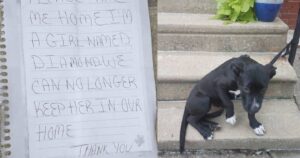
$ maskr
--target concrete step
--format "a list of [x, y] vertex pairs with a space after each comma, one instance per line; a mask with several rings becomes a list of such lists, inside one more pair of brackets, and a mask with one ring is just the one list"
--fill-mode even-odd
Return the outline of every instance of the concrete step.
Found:
[[288, 26], [278, 18], [273, 22], [269, 23], [263, 22], [256, 22], [245, 24], [237, 23], [225, 25], [223, 21], [214, 19], [212, 14], [197, 14], [175, 13], [158, 13], [158, 50], [176, 50], [195, 51], [199, 50], [203, 51], [220, 52], [237, 52], [241, 51], [250, 52], [269, 52], [281, 50], [285, 45], [287, 36]]
[[[237, 57], [243, 54], [248, 54], [255, 60], [263, 64], [268, 63], [274, 57], [274, 53], [253, 53], [245, 53], [241, 52], [237, 53], [221, 52], [217, 53], [205, 52], [192, 52], [170, 51], [158, 51], [157, 71], [157, 90], [158, 100], [182, 100], [186, 99], [191, 89], [196, 83], [199, 80], [212, 70], [227, 60], [233, 57]], [[294, 88], [297, 81], [297, 76], [293, 68], [286, 59], [281, 59], [276, 62], [275, 66], [277, 67], [277, 73], [272, 80], [266, 93], [266, 97], [279, 98], [292, 98], [294, 93]]]
[[[161, 158], [299, 158], [300, 153], [299, 151], [295, 151], [285, 150], [284, 151], [280, 150], [280, 154], [274, 151], [256, 150], [244, 150], [246, 149], [240, 150], [215, 150], [209, 149], [211, 150], [205, 150], [187, 151], [182, 154], [181, 155], [179, 151], [161, 151], [158, 153], [158, 157]], [[278, 155], [279, 157], [276, 156]]]
[[[214, 133], [214, 140], [208, 141], [204, 141], [202, 137], [195, 129], [188, 125], [186, 140], [186, 150], [213, 149], [251, 149], [255, 150], [260, 149], [286, 149], [291, 150], [300, 148], [300, 128], [299, 124], [300, 120], [300, 113], [294, 100], [284, 99], [272, 99], [270, 100], [264, 100], [262, 108], [256, 115], [257, 119], [263, 124], [267, 132], [264, 136], [256, 136], [253, 131], [249, 126], [247, 115], [239, 101], [234, 101], [237, 119], [237, 123], [233, 126], [225, 123], [225, 116], [223, 115], [213, 120], [221, 125], [221, 130]], [[158, 104], [158, 121], [157, 128], [158, 144], [159, 150], [166, 151], [178, 151], [179, 147], [179, 134], [182, 116], [185, 103], [184, 101], [160, 101]]]
[[169, 12], [188, 13], [206, 13], [215, 14], [217, 9], [217, 4], [215, 0], [158, 0], [158, 12]]

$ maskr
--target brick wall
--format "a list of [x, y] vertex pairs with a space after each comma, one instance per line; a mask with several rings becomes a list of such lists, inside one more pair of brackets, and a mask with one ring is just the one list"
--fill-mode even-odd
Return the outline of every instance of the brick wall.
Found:
[[298, 12], [300, 5], [300, 0], [284, 0], [284, 2], [282, 6], [280, 11], [279, 16], [290, 28], [290, 29], [294, 29], [296, 24], [296, 20], [297, 18]]

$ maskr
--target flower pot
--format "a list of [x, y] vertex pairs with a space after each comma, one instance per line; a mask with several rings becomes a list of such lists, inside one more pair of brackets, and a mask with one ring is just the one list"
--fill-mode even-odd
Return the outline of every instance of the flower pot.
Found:
[[255, 1], [255, 5], [254, 7], [256, 16], [259, 21], [270, 22], [274, 21], [278, 13], [283, 2], [283, 0], [257, 0]]

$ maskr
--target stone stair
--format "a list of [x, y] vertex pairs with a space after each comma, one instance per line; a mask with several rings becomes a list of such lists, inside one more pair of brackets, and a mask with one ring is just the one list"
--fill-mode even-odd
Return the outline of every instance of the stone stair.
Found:
[[217, 8], [216, 1], [212, 0], [158, 0], [158, 12], [168, 12], [173, 13], [171, 12], [179, 13], [183, 12], [188, 13], [209, 13], [214, 14]]
[[223, 21], [213, 19], [214, 14], [202, 14], [180, 13], [158, 13], [158, 50], [171, 50], [194, 51], [200, 50], [205, 51], [218, 52], [222, 51], [229, 52], [238, 52], [242, 51], [247, 52], [263, 52], [267, 51], [269, 52], [281, 50], [285, 45], [287, 36], [288, 26], [283, 23], [279, 18], [275, 22], [269, 23], [258, 22], [247, 24], [241, 24], [237, 23], [228, 25], [224, 25]]
[[[279, 51], [286, 45], [288, 27], [278, 18], [272, 23], [257, 22], [246, 24], [237, 23], [225, 25], [223, 21], [217, 20], [213, 18], [216, 8], [215, 0], [158, 0], [158, 47], [157, 70], [158, 114], [157, 133], [159, 150], [166, 151], [178, 151], [179, 135], [179, 131], [185, 100], [191, 88], [196, 82], [213, 69], [228, 59], [244, 54], [248, 54], [254, 59], [261, 63], [268, 63], [278, 51]], [[297, 81], [297, 77], [295, 71], [286, 59], [281, 59], [276, 63], [277, 71], [276, 76], [272, 79], [267, 92], [263, 107], [257, 117], [264, 125], [268, 132], [265, 136], [260, 137], [256, 136], [248, 124], [248, 120], [245, 111], [241, 108], [240, 101], [235, 101], [235, 106], [237, 117], [237, 124], [233, 126], [225, 124], [225, 115], [215, 119], [222, 127], [221, 131], [215, 132], [215, 139], [211, 141], [204, 141], [200, 135], [192, 128], [189, 127], [187, 134], [187, 150], [207, 149], [300, 149], [300, 127], [294, 125], [300, 123], [300, 113], [296, 104], [293, 98], [294, 94], [294, 88]]]
[[[300, 128], [299, 123], [300, 119], [300, 115], [297, 107], [293, 99], [272, 99], [270, 100], [266, 99], [262, 108], [256, 117], [265, 126], [267, 133], [263, 136], [256, 136], [253, 131], [249, 126], [247, 115], [239, 101], [235, 101], [235, 107], [237, 118], [237, 123], [233, 126], [225, 123], [225, 116], [221, 116], [213, 120], [221, 125], [221, 130], [214, 133], [214, 140], [209, 141], [205, 141], [195, 129], [188, 125], [186, 141], [186, 150], [209, 149], [251, 149], [255, 150], [260, 149], [283, 149], [287, 150], [298, 149], [300, 148]], [[165, 151], [174, 151], [179, 149], [179, 133], [182, 116], [185, 103], [184, 101], [160, 101], [158, 105], [159, 106], [158, 115], [158, 149]]]
[[[158, 51], [158, 60], [157, 75], [158, 83], [157, 91], [158, 99], [162, 101], [185, 100], [191, 89], [193, 85], [195, 85], [197, 81], [213, 69], [232, 57], [239, 56], [242, 54], [249, 54], [252, 58], [261, 63], [266, 64], [274, 57], [274, 53], [263, 52], [265, 53], [246, 52], [240, 53], [242, 52], [203, 52], [181, 51]], [[294, 71], [293, 67], [288, 63], [286, 59], [281, 59], [274, 64], [277, 68], [277, 73], [272, 80], [266, 93], [266, 97], [273, 98], [292, 98], [294, 94], [294, 89], [297, 80], [297, 76]]]

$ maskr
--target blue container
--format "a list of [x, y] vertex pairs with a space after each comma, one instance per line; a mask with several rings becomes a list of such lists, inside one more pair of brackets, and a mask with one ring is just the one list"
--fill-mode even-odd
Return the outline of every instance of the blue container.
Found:
[[259, 21], [270, 22], [274, 21], [278, 13], [283, 2], [283, 0], [257, 0], [255, 1], [255, 5], [254, 7], [256, 16]]

